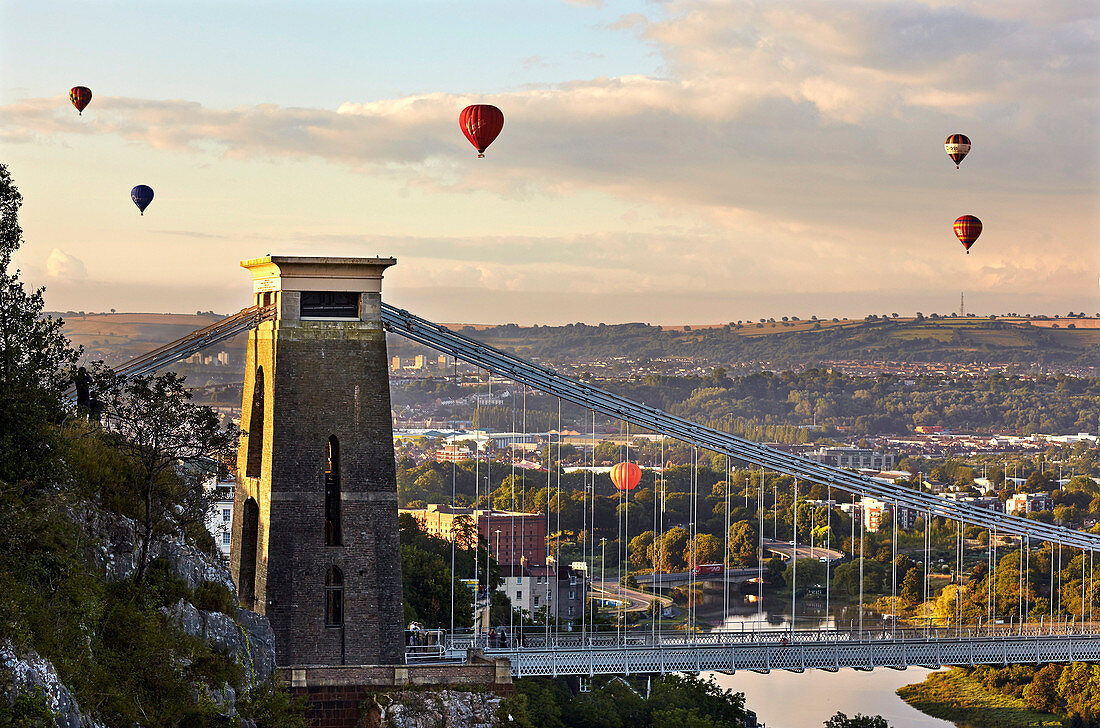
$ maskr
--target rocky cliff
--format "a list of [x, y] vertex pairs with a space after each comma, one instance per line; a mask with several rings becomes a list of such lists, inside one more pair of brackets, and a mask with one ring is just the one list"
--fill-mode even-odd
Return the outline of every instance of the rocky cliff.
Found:
[[[266, 618], [253, 612], [237, 609], [232, 614], [199, 609], [187, 600], [182, 599], [162, 610], [166, 623], [177, 627], [187, 634], [202, 640], [240, 666], [243, 676], [240, 684], [196, 687], [226, 715], [234, 716], [236, 696], [239, 690], [270, 681], [275, 665], [274, 634]], [[9, 644], [0, 644], [0, 695], [11, 706], [18, 695], [42, 692], [58, 728], [100, 728], [93, 717], [85, 715], [51, 663], [34, 652], [20, 654]], [[137, 528], [131, 520], [97, 508], [83, 507], [68, 514], [85, 537], [85, 556], [106, 581], [114, 582], [130, 578], [137, 569]], [[210, 556], [191, 545], [177, 540], [165, 540], [152, 547], [153, 558], [163, 560], [172, 576], [182, 581], [190, 593], [209, 582], [224, 586], [236, 604], [235, 590], [227, 565], [219, 558]]]

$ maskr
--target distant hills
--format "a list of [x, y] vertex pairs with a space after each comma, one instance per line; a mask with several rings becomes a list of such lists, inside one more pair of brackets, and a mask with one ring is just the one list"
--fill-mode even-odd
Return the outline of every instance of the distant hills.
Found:
[[[1096, 376], [1100, 373], [1100, 317], [932, 317], [871, 317], [861, 320], [778, 320], [730, 322], [724, 325], [665, 327], [643, 324], [539, 326], [523, 327], [513, 324], [486, 326], [451, 325], [473, 338], [542, 362], [575, 365], [583, 362], [616, 360], [642, 363], [653, 360], [683, 357], [735, 368], [795, 369], [837, 362], [979, 363], [1025, 369], [1037, 366], [1046, 370]], [[222, 316], [209, 312], [186, 314], [54, 312], [64, 318], [66, 331], [74, 343], [84, 346], [90, 359], [101, 359], [115, 365], [216, 321]], [[409, 356], [426, 350], [400, 337], [390, 336], [391, 355]], [[244, 336], [219, 346], [230, 354], [230, 368], [242, 365]]]

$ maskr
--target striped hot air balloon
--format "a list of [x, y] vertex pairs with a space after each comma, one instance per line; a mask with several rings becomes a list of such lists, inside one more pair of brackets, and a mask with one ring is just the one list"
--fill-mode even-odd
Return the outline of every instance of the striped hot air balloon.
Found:
[[969, 249], [981, 234], [983, 227], [982, 222], [977, 217], [970, 215], [963, 215], [954, 221], [954, 232], [966, 250], [969, 255]]
[[92, 93], [89, 88], [82, 86], [75, 86], [70, 91], [70, 100], [81, 116], [83, 111], [88, 105], [92, 98]]
[[629, 462], [623, 462], [614, 466], [611, 471], [611, 478], [616, 488], [620, 491], [631, 491], [639, 484], [641, 477], [641, 470], [635, 463]]
[[504, 125], [504, 116], [500, 109], [491, 105], [480, 104], [468, 106], [461, 111], [459, 118], [460, 127], [466, 137], [477, 150], [479, 159], [484, 157], [484, 151], [498, 136]]
[[970, 150], [971, 146], [970, 140], [966, 135], [960, 134], [953, 134], [948, 136], [945, 142], [945, 150], [947, 153], [956, 164], [957, 169]]

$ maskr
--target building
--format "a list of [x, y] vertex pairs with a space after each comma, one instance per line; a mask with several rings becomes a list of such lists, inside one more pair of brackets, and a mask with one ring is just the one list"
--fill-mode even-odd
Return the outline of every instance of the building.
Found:
[[574, 620], [579, 620], [583, 612], [587, 585], [583, 572], [563, 565], [560, 570], [552, 560], [546, 565], [533, 565], [526, 563], [502, 566], [501, 571], [504, 592], [511, 602], [513, 608], [524, 611], [533, 617], [543, 610], [547, 610], [563, 623], [570, 623]]
[[1008, 513], [1020, 513], [1025, 514], [1042, 511], [1052, 511], [1054, 507], [1054, 502], [1050, 495], [1045, 493], [1023, 494], [1022, 493], [1011, 496], [1006, 503], [1005, 507]]
[[401, 359], [398, 355], [391, 358], [391, 371], [401, 371]]
[[[883, 501], [870, 497], [864, 497], [861, 504], [864, 526], [867, 532], [875, 533], [879, 531], [882, 526], [884, 515], [895, 513], [895, 503]], [[897, 511], [897, 523], [900, 528], [908, 530], [912, 528], [921, 513], [915, 509], [898, 506]]]
[[435, 460], [438, 462], [459, 462], [472, 459], [472, 450], [465, 444], [451, 443], [435, 451]]
[[454, 539], [456, 519], [464, 516], [476, 523], [477, 532], [488, 545], [493, 558], [502, 565], [519, 565], [524, 558], [530, 564], [545, 563], [547, 558], [546, 543], [547, 526], [545, 514], [508, 511], [465, 508], [454, 508], [445, 504], [429, 504], [423, 509], [400, 509], [400, 513], [413, 516], [425, 531], [431, 535], [450, 541]]
[[944, 497], [960, 503], [964, 503], [995, 512], [1005, 512], [1005, 504], [1000, 501], [1000, 499], [994, 496], [972, 496], [957, 492], [943, 493]]
[[876, 452], [870, 449], [858, 448], [827, 448], [823, 447], [815, 451], [808, 453], [806, 457], [817, 462], [830, 466], [844, 468], [867, 469], [878, 471], [890, 470], [894, 469], [895, 459], [893, 454]]
[[215, 499], [206, 517], [206, 526], [223, 558], [229, 560], [231, 550], [234, 495], [234, 483], [232, 479], [222, 481], [212, 477], [204, 486], [207, 492], [214, 495]]

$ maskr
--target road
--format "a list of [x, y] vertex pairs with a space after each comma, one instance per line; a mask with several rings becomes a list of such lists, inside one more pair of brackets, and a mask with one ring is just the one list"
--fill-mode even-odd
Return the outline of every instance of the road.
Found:
[[[834, 549], [826, 549], [820, 546], [801, 543], [795, 547], [798, 558], [828, 558], [830, 562], [844, 558], [844, 552]], [[777, 554], [789, 560], [792, 549], [790, 542], [764, 539], [764, 548]]]
[[663, 607], [671, 606], [674, 602], [671, 598], [644, 592], [620, 586], [617, 582], [610, 580], [603, 581], [595, 580], [591, 583], [594, 595], [617, 601], [621, 599], [627, 601], [626, 612], [633, 612], [644, 611], [648, 609], [653, 599], [658, 599]]

